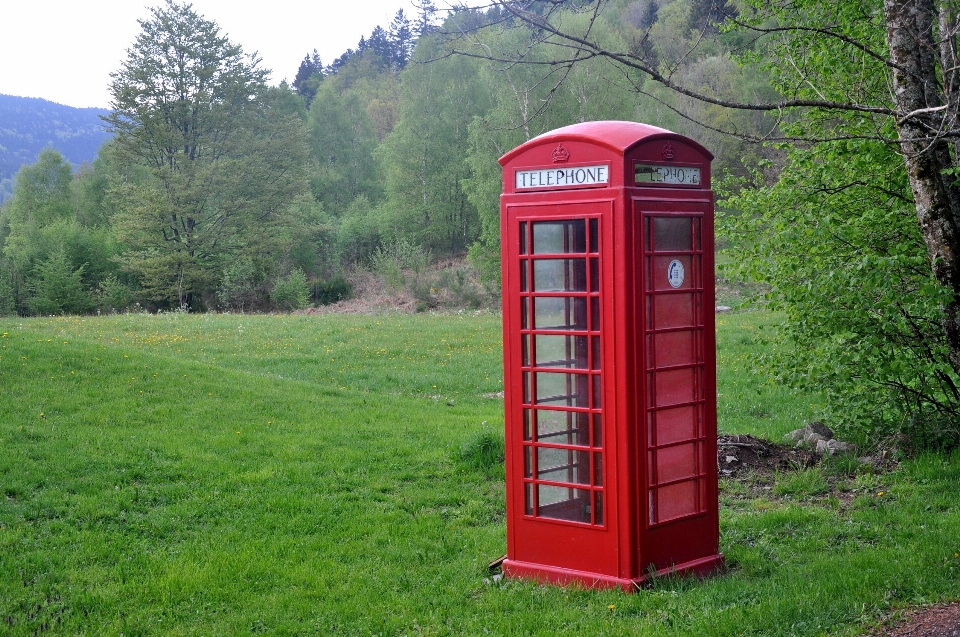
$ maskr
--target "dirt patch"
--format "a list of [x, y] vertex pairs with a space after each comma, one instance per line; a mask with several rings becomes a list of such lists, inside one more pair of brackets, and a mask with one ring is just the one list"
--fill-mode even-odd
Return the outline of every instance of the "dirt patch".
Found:
[[802, 469], [812, 467], [819, 461], [819, 456], [808, 450], [771, 442], [747, 434], [718, 436], [718, 465], [720, 477], [737, 478], [749, 476], [754, 479], [773, 481], [774, 476], [780, 472]]
[[952, 603], [917, 609], [909, 611], [904, 618], [893, 621], [890, 626], [884, 627], [870, 633], [870, 637], [960, 637], [960, 602]]

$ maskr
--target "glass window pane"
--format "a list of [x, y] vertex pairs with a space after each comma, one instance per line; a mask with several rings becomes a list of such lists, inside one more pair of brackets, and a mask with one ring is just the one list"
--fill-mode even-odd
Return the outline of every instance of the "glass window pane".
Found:
[[522, 255], [527, 253], [527, 223], [521, 221], [519, 229], [519, 253]]
[[528, 441], [532, 439], [532, 423], [533, 417], [531, 409], [523, 409], [524, 431], [524, 440]]
[[579, 331], [586, 330], [586, 297], [543, 297], [534, 299], [534, 329], [551, 329]]
[[594, 218], [589, 220], [590, 234], [590, 253], [598, 253], [599, 234], [598, 225], [598, 219]]
[[522, 366], [526, 367], [530, 366], [530, 337], [527, 333], [521, 336], [522, 340]]
[[533, 290], [539, 292], [561, 292], [565, 291], [580, 292], [585, 292], [587, 288], [586, 283], [586, 259], [540, 259], [533, 262]]
[[593, 414], [593, 447], [602, 447], [602, 417], [600, 413]]
[[590, 258], [590, 292], [599, 292], [600, 288], [600, 274], [599, 259], [595, 258]]
[[591, 327], [592, 331], [600, 331], [600, 299], [597, 297], [591, 297], [590, 301], [591, 313]]
[[604, 523], [603, 518], [603, 493], [598, 491], [594, 493], [595, 503], [595, 517], [594, 524], [601, 525]]
[[538, 410], [536, 414], [537, 434], [537, 441], [555, 444], [563, 444], [589, 446], [589, 413], [583, 412], [554, 411], [550, 410]]
[[526, 515], [533, 515], [534, 509], [534, 502], [533, 496], [534, 492], [532, 483], [525, 483], [525, 511]]
[[592, 358], [592, 369], [597, 370], [601, 370], [601, 358], [600, 337], [592, 337], [592, 347], [593, 351]]
[[589, 408], [588, 376], [584, 374], [572, 374], [536, 372], [536, 404], [584, 408]]
[[597, 486], [603, 486], [603, 480], [602, 453], [597, 452], [593, 454], [594, 458], [594, 479], [593, 484]]
[[529, 329], [529, 299], [525, 297], [521, 299], [521, 329]]
[[558, 367], [586, 369], [588, 365], [587, 356], [587, 337], [572, 335], [536, 335], [535, 340], [536, 348], [535, 365], [539, 367]]
[[654, 239], [656, 251], [674, 251], [691, 250], [693, 247], [691, 217], [653, 217], [654, 229]]
[[531, 478], [533, 473], [532, 446], [524, 446], [524, 477]]
[[542, 517], [588, 523], [591, 522], [591, 494], [589, 490], [538, 484], [537, 488], [539, 501], [538, 515]]
[[602, 407], [601, 396], [601, 378], [599, 374], [595, 374], [597, 375], [593, 375], [593, 409], [599, 409]]
[[533, 240], [533, 254], [542, 254], [586, 253], [586, 244], [585, 221], [581, 219], [558, 222], [537, 222], [532, 224]]
[[590, 484], [590, 454], [586, 451], [545, 447], [537, 447], [537, 478], [543, 480], [586, 485]]
[[527, 268], [528, 261], [524, 260], [520, 260], [520, 288], [521, 292], [528, 292], [528, 266]]

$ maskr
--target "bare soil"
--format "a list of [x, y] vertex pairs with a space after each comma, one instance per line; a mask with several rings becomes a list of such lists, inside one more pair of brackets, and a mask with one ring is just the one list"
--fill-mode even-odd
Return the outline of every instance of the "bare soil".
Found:
[[910, 610], [902, 618], [890, 621], [888, 626], [882, 627], [871, 633], [869, 637], [960, 637], [960, 601], [952, 603]]
[[746, 434], [718, 436], [718, 464], [720, 477], [733, 479], [749, 477], [756, 481], [772, 483], [775, 475], [779, 472], [802, 469], [814, 466], [820, 460], [817, 455], [808, 450], [771, 442]]

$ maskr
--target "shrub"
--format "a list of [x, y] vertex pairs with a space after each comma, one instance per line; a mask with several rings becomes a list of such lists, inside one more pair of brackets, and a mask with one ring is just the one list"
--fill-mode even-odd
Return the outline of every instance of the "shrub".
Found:
[[112, 313], [121, 312], [129, 307], [132, 300], [132, 296], [129, 288], [114, 275], [112, 274], [101, 281], [98, 290], [98, 304], [101, 311], [107, 313]]
[[305, 274], [302, 269], [296, 268], [288, 275], [277, 280], [274, 286], [271, 297], [277, 307], [286, 310], [300, 309], [309, 306], [311, 289]]
[[74, 269], [62, 248], [34, 267], [33, 274], [27, 285], [28, 294], [27, 305], [32, 312], [39, 315], [62, 314], [82, 314], [90, 311], [95, 305], [93, 295], [83, 288], [82, 281], [84, 266]]
[[253, 262], [249, 257], [242, 257], [233, 262], [224, 272], [221, 284], [217, 290], [218, 301], [226, 307], [242, 312], [254, 303], [257, 295], [258, 282]]
[[352, 286], [341, 274], [331, 279], [324, 281], [316, 281], [311, 286], [311, 300], [321, 305], [326, 305], [348, 299], [352, 293]]

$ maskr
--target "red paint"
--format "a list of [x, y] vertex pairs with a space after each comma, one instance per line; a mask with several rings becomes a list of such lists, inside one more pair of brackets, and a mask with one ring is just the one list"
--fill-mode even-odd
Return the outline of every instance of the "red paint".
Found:
[[[527, 142], [502, 157], [501, 233], [503, 266], [508, 555], [502, 566], [506, 575], [562, 584], [632, 589], [656, 573], [680, 572], [706, 574], [723, 566], [718, 549], [713, 230], [713, 194], [710, 188], [710, 153], [694, 141], [659, 128], [630, 122], [591, 122], [558, 129]], [[697, 184], [635, 183], [634, 163], [701, 169]], [[519, 182], [537, 185], [517, 189], [517, 171], [569, 170], [570, 166], [607, 166], [605, 183], [576, 186], [569, 177], [541, 173]]]

